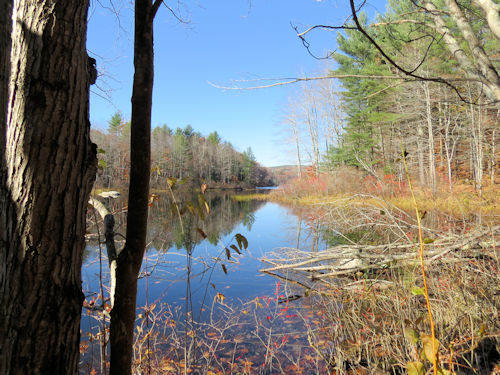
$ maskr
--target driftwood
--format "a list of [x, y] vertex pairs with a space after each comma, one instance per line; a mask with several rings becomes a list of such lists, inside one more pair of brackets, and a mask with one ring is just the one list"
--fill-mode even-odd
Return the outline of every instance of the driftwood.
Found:
[[[318, 280], [330, 284], [326, 279], [338, 278], [351, 275], [369, 270], [375, 270], [418, 263], [418, 256], [417, 252], [418, 244], [410, 243], [394, 243], [381, 245], [341, 245], [317, 252], [309, 252], [296, 249], [284, 248], [273, 258], [260, 259], [271, 266], [259, 271], [276, 277], [290, 279], [288, 275], [291, 272], [301, 274], [314, 281]], [[446, 262], [453, 262], [461, 259], [460, 252], [466, 250], [479, 250], [498, 246], [500, 242], [495, 242], [495, 235], [500, 234], [500, 225], [477, 232], [443, 238], [425, 245], [424, 260], [427, 264], [435, 261]], [[287, 272], [287, 276], [278, 275]]]

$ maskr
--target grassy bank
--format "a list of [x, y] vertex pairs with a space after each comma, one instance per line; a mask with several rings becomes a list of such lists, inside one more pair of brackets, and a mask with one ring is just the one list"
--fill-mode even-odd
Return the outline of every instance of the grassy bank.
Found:
[[[267, 200], [293, 206], [312, 207], [331, 207], [342, 206], [347, 199], [355, 206], [369, 206], [373, 207], [390, 205], [407, 212], [413, 209], [411, 194], [405, 181], [397, 181], [393, 175], [386, 175], [378, 178], [364, 176], [361, 172], [345, 169], [334, 173], [317, 176], [311, 176], [293, 180], [268, 194], [249, 194], [233, 196], [237, 200]], [[492, 185], [484, 186], [481, 193], [475, 191], [471, 185], [464, 182], [457, 182], [453, 187], [453, 192], [448, 191], [448, 185], [443, 183], [438, 188], [436, 194], [431, 194], [426, 186], [421, 187], [417, 186], [414, 189], [420, 211], [437, 212], [459, 219], [466, 219], [479, 216], [490, 218], [494, 221], [500, 221], [500, 190], [498, 185]]]
[[[496, 186], [485, 187], [480, 195], [465, 184], [455, 185], [453, 194], [442, 190], [433, 196], [420, 187], [415, 190], [420, 219], [416, 221], [415, 206], [407, 185], [359, 180], [346, 185], [335, 186], [327, 177], [296, 181], [269, 195], [268, 200], [290, 205], [299, 211], [307, 227], [318, 230], [324, 238], [332, 236], [326, 249], [283, 249], [264, 260], [271, 266], [264, 271], [282, 280], [299, 283], [316, 296], [315, 309], [325, 311], [323, 320], [327, 329], [310, 336], [309, 343], [336, 373], [397, 374], [405, 373], [416, 374], [434, 373], [447, 374], [500, 374], [500, 297], [498, 292], [500, 263], [500, 192]], [[418, 262], [420, 232], [422, 232], [422, 271]], [[431, 327], [436, 327], [436, 342], [431, 342]], [[334, 350], [322, 348], [324, 341], [334, 344]], [[434, 316], [432, 325], [428, 318], [429, 309]], [[432, 370], [432, 359], [436, 360], [437, 372]], [[425, 263], [426, 287], [422, 275]], [[427, 310], [426, 297], [431, 302]]]

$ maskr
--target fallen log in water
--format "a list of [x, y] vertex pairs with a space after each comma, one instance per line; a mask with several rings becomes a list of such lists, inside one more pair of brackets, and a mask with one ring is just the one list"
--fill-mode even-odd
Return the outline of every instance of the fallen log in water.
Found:
[[[259, 271], [277, 277], [291, 279], [288, 274], [292, 272], [300, 274], [313, 281], [320, 280], [330, 284], [326, 279], [337, 278], [371, 270], [380, 270], [388, 268], [414, 264], [418, 263], [417, 244], [413, 243], [394, 243], [379, 245], [341, 245], [317, 252], [311, 252], [288, 248], [283, 248], [274, 253], [275, 257], [260, 259], [271, 266]], [[470, 233], [442, 238], [431, 243], [425, 244], [424, 261], [428, 264], [434, 262], [452, 262], [464, 260], [472, 252], [490, 248], [495, 249], [500, 243], [497, 238], [500, 233], [500, 225], [495, 227], [476, 231]], [[287, 276], [278, 275], [285, 272]]]

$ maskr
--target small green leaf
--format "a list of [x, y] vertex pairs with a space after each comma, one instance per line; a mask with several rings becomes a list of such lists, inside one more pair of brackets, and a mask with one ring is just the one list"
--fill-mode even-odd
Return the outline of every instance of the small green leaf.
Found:
[[184, 178], [179, 181], [178, 182], [179, 185], [183, 185], [187, 183], [188, 179], [187, 181], [187, 178]]
[[407, 365], [408, 375], [425, 375], [425, 368], [423, 363], [421, 362], [408, 362]]
[[107, 164], [104, 160], [100, 159], [98, 162], [98, 168], [102, 169], [106, 168]]
[[226, 275], [228, 274], [227, 268], [226, 268], [225, 264], [221, 263], [221, 266], [223, 270]]
[[428, 238], [424, 238], [423, 240], [424, 244], [429, 244], [434, 242], [435, 240], [436, 239]]
[[[438, 340], [434, 338], [434, 342], [431, 336], [423, 333], [420, 334], [425, 356], [430, 362], [433, 362], [433, 359], [436, 358], [440, 344]], [[434, 348], [433, 345], [433, 341], [434, 343]]]
[[98, 154], [105, 154], [106, 152], [104, 149], [100, 148], [98, 148], [97, 151]]
[[425, 293], [425, 292], [424, 288], [419, 287], [415, 286], [411, 289], [411, 292], [412, 294], [417, 296], [418, 295], [424, 295]]
[[417, 344], [420, 339], [418, 333], [413, 329], [409, 327], [406, 327], [404, 330], [404, 334], [407, 339], [414, 344]]

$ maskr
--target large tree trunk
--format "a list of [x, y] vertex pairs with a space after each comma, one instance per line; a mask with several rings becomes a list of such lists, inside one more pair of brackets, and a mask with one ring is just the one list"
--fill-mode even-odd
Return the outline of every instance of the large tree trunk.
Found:
[[[0, 4], [0, 143], [4, 148], [5, 142], [6, 125], [7, 115], [7, 106], [9, 87], [10, 63], [11, 37], [11, 30], [12, 0], [3, 0]], [[3, 180], [6, 176], [3, 169], [1, 170], [2, 186], [5, 182]]]
[[[472, 59], [468, 56], [460, 42], [456, 39], [443, 18], [440, 11], [432, 1], [425, 0], [423, 5], [433, 18], [436, 31], [443, 35], [443, 39], [451, 53], [468, 76], [475, 79], [479, 82], [480, 90], [484, 89], [485, 95], [498, 104], [500, 100], [500, 76], [489, 59], [480, 41], [472, 29], [456, 0], [445, 0], [448, 13], [457, 25], [458, 30], [463, 37], [471, 51]], [[489, 1], [476, 0], [484, 4]], [[490, 22], [490, 17], [487, 22]]]
[[146, 242], [150, 172], [150, 155], [151, 119], [153, 79], [153, 24], [154, 14], [160, 3], [155, 1], [154, 8], [150, 0], [136, 0], [135, 7], [134, 65], [135, 69], [133, 88], [131, 126], [131, 159], [126, 240], [126, 244], [118, 258], [116, 276], [115, 302], [111, 313], [110, 338], [111, 350], [111, 374], [124, 375], [131, 373], [133, 346], [133, 338], [136, 308], [137, 280], [145, 250]]
[[473, 0], [473, 2], [483, 10], [486, 16], [487, 21], [490, 28], [492, 32], [493, 32], [497, 39], [500, 39], [500, 5], [491, 0]]
[[[88, 1], [68, 2], [15, 0], [10, 13], [8, 4], [2, 1], [2, 32], [0, 44], [2, 64], [10, 50], [11, 71], [9, 75], [1, 75], [2, 100], [1, 159], [2, 184], [0, 190], [0, 374], [76, 374], [79, 355], [79, 332], [82, 301], [81, 272], [87, 202], [96, 171], [95, 147], [91, 144], [89, 134], [88, 105], [90, 80], [88, 57], [86, 53], [86, 36]], [[5, 101], [5, 79], [11, 80], [7, 105]], [[9, 49], [5, 29], [12, 27]], [[6, 122], [3, 113], [7, 108]]]

